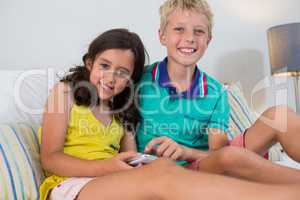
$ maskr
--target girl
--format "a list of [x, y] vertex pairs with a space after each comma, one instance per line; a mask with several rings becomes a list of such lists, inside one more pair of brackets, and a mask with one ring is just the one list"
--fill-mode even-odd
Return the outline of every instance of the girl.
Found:
[[[136, 34], [122, 29], [114, 29], [106, 32], [96, 38], [90, 45], [87, 54], [83, 57], [85, 66], [79, 66], [71, 69], [69, 74], [62, 79], [54, 88], [49, 96], [43, 118], [41, 144], [41, 161], [45, 170], [54, 175], [48, 176], [40, 187], [41, 199], [46, 199], [51, 190], [50, 199], [56, 199], [65, 191], [70, 189], [71, 193], [66, 193], [64, 199], [74, 199], [82, 187], [93, 179], [92, 177], [100, 176], [109, 173], [133, 168], [124, 162], [137, 154], [133, 136], [130, 131], [135, 127], [138, 117], [131, 96], [130, 84], [138, 82], [141, 77], [145, 61], [145, 50], [141, 40]], [[73, 178], [75, 177], [91, 177], [89, 178]]]

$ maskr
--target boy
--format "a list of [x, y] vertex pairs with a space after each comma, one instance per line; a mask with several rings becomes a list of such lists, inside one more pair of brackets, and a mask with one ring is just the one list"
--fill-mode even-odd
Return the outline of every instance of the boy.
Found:
[[[213, 15], [206, 1], [202, 0], [168, 0], [160, 7], [161, 23], [159, 33], [160, 42], [167, 48], [167, 58], [148, 67], [138, 87], [140, 102], [141, 122], [137, 132], [137, 143], [139, 152], [153, 153], [161, 157], [167, 157], [174, 160], [189, 161], [181, 163], [189, 168], [221, 173], [225, 173], [235, 176], [259, 181], [280, 182], [285, 182], [287, 179], [279, 179], [260, 174], [253, 176], [253, 166], [257, 163], [262, 163], [255, 168], [255, 172], [277, 171], [277, 167], [267, 164], [250, 152], [232, 148], [221, 151], [216, 151], [228, 145], [244, 147], [259, 154], [264, 155], [273, 144], [279, 141], [288, 154], [296, 160], [300, 162], [300, 152], [296, 141], [300, 141], [300, 118], [291, 110], [283, 106], [268, 109], [247, 132], [240, 135], [231, 141], [227, 139], [229, 112], [229, 106], [227, 98], [227, 92], [221, 84], [201, 70], [197, 64], [205, 52], [212, 37], [212, 21]], [[292, 181], [300, 181], [300, 171], [282, 171]], [[262, 122], [264, 118], [273, 119], [268, 125]], [[249, 157], [242, 165], [236, 165], [236, 161], [241, 161]], [[277, 117], [283, 115], [287, 118]], [[231, 162], [229, 163], [228, 154]], [[226, 159], [222, 158], [226, 155]]]
[[[161, 17], [161, 24], [159, 32], [159, 37], [162, 45], [166, 46], [168, 55], [164, 60], [148, 67], [139, 87], [141, 113], [142, 117], [141, 124], [137, 132], [138, 150], [150, 153], [155, 145], [160, 144], [156, 151], [159, 156], [170, 157], [176, 160], [193, 160], [198, 157], [199, 151], [194, 149], [208, 150], [208, 140], [206, 132], [207, 128], [217, 129], [226, 132], [228, 128], [229, 108], [227, 98], [227, 94], [220, 83], [215, 80], [202, 71], [196, 64], [203, 55], [211, 39], [212, 15], [208, 6], [205, 1], [166, 1], [161, 7], [160, 11]], [[183, 145], [181, 150], [176, 147], [170, 147], [174, 144], [172, 140], [177, 142]], [[159, 139], [151, 140], [158, 136], [166, 136]], [[152, 82], [154, 84], [143, 84]]]

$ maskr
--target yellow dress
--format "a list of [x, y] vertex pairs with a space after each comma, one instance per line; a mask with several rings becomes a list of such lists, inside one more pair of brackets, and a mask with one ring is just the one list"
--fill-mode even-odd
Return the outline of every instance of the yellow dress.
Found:
[[[123, 128], [119, 122], [113, 117], [111, 124], [107, 126], [103, 125], [93, 114], [89, 108], [85, 106], [78, 106], [74, 104], [71, 109], [71, 112], [69, 124], [66, 135], [64, 147], [64, 153], [79, 158], [87, 160], [99, 160], [108, 159], [118, 154], [120, 147], [120, 142], [123, 136], [124, 132]], [[40, 187], [40, 200], [46, 200], [48, 194], [54, 187], [62, 182], [68, 178], [49, 174], [49, 175], [43, 182]], [[41, 127], [39, 130], [39, 139], [41, 142]]]

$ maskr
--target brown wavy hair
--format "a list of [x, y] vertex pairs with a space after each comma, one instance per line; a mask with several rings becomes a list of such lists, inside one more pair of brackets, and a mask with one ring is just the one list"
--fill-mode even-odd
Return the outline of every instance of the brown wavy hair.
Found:
[[[87, 59], [94, 61], [97, 55], [109, 49], [118, 49], [131, 50], [134, 56], [134, 70], [131, 79], [134, 85], [141, 79], [144, 70], [145, 60], [149, 57], [140, 37], [136, 33], [130, 32], [126, 29], [113, 29], [103, 33], [93, 40], [89, 46], [88, 51], [82, 58], [84, 65], [82, 66], [76, 66], [70, 69], [68, 74], [63, 77], [60, 81], [70, 84], [76, 104], [87, 106], [99, 105], [100, 101], [97, 92], [96, 87], [89, 83], [90, 73], [85, 64]], [[138, 100], [134, 92], [130, 87], [126, 87], [121, 93], [113, 97], [113, 99], [110, 103], [110, 108], [120, 122], [124, 125], [127, 130], [131, 131], [135, 129], [140, 117], [137, 107], [138, 103]]]

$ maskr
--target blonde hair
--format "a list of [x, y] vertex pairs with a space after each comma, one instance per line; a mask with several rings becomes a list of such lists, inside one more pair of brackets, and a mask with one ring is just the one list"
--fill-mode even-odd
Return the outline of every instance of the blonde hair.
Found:
[[160, 29], [163, 31], [166, 26], [168, 21], [168, 17], [174, 10], [178, 8], [184, 10], [194, 11], [199, 12], [206, 16], [207, 20], [208, 18], [208, 24], [209, 34], [210, 38], [212, 34], [213, 20], [213, 14], [209, 5], [206, 0], [166, 0], [161, 6], [159, 10], [160, 14]]

